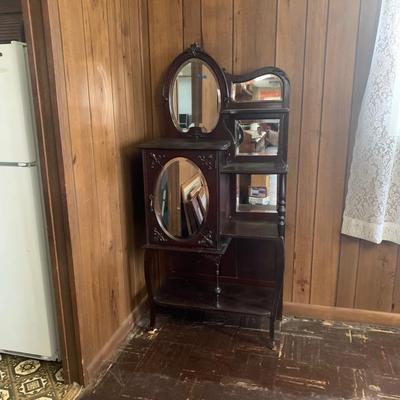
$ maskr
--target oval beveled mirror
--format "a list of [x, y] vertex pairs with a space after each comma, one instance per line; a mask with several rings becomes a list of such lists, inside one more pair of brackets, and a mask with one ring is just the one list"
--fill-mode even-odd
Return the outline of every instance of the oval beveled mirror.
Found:
[[282, 89], [282, 82], [280, 78], [273, 74], [265, 74], [244, 82], [238, 82], [232, 83], [232, 88], [231, 92], [232, 100], [239, 102], [275, 101], [282, 101], [283, 97]]
[[174, 77], [170, 86], [169, 101], [169, 106], [172, 119], [176, 128], [182, 132], [188, 132], [191, 127], [200, 128], [203, 133], [209, 133], [214, 130], [218, 122], [221, 105], [221, 93], [217, 78], [209, 65], [203, 60], [196, 58], [191, 58], [181, 65]]
[[170, 160], [163, 168], [157, 180], [155, 188], [155, 212], [159, 223], [165, 232], [169, 236], [175, 239], [189, 239], [195, 236], [200, 230], [206, 218], [209, 204], [209, 195], [206, 180], [199, 167], [194, 163], [188, 159], [183, 157], [177, 157]]

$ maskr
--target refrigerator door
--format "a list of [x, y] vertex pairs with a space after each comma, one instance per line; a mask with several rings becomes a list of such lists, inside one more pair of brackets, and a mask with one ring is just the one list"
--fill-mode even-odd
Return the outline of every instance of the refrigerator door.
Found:
[[0, 162], [22, 162], [27, 163], [36, 161], [36, 145], [35, 138], [36, 136], [32, 104], [31, 88], [27, 60], [26, 46], [22, 43], [16, 42], [9, 44], [0, 45]]
[[26, 167], [0, 166], [0, 327], [0, 351], [29, 354], [40, 358], [53, 359], [57, 358], [57, 339], [53, 303], [53, 297], [49, 266], [47, 242], [41, 198], [41, 191], [38, 167]]

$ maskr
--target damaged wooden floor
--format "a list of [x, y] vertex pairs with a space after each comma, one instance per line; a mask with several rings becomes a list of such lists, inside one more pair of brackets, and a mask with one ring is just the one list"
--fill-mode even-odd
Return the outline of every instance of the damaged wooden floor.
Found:
[[225, 321], [194, 322], [192, 317], [178, 318], [171, 316], [158, 318], [158, 331], [150, 334], [143, 329], [134, 333], [100, 382], [83, 396], [83, 400], [127, 399], [156, 400], [221, 400], [310, 399], [400, 399], [400, 330], [363, 325], [287, 318], [282, 323], [282, 331], [278, 334], [277, 351], [272, 351], [264, 345], [268, 333], [234, 326], [227, 326]]

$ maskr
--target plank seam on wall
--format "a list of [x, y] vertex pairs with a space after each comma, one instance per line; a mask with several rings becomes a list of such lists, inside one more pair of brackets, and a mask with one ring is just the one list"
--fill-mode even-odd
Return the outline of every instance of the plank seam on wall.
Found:
[[276, 66], [277, 52], [277, 46], [278, 28], [278, 10], [279, 4], [278, 0], [276, 0], [275, 5], [275, 40], [274, 59], [274, 66]]
[[[346, 170], [345, 185], [343, 194], [342, 205], [342, 214], [344, 209], [347, 192], [347, 187], [349, 175], [349, 169], [351, 164], [352, 156], [352, 151], [353, 149], [349, 147], [350, 141], [350, 136], [356, 132], [351, 133], [352, 127], [351, 121], [355, 112], [354, 107], [352, 107], [350, 115], [350, 120], [347, 138], [347, 146], [348, 152], [346, 162]], [[357, 58], [357, 51], [359, 43], [361, 26], [360, 25], [362, 7], [361, 4], [359, 8], [358, 23], [357, 35], [356, 42], [356, 57], [355, 64], [353, 72], [352, 89], [351, 104], [353, 106], [355, 91], [357, 68], [358, 61]], [[342, 252], [340, 250], [339, 257], [339, 266], [337, 270], [336, 289], [335, 287], [336, 299], [337, 304], [338, 287], [339, 283], [340, 265], [341, 260], [342, 256]], [[357, 287], [358, 271], [358, 263], [360, 250], [360, 246], [358, 246], [357, 258], [356, 279], [355, 288]], [[356, 291], [355, 289], [354, 291], [353, 307], [354, 306]], [[341, 239], [340, 244], [340, 248], [343, 243]]]
[[[116, 100], [114, 96], [117, 84], [114, 80], [112, 57], [111, 46], [108, 46], [109, 62], [110, 73], [112, 105], [113, 135], [113, 144], [117, 154], [118, 145], [117, 130], [120, 135], [119, 127], [121, 126], [116, 119], [117, 117], [117, 113], [115, 108]], [[119, 184], [117, 184], [117, 198], [121, 206], [118, 207], [120, 216], [120, 222], [123, 222], [123, 212], [125, 211], [123, 193]], [[119, 152], [116, 156], [117, 161], [119, 161], [119, 168], [116, 168], [115, 173], [117, 179], [123, 179], [122, 162]], [[124, 234], [123, 224], [119, 222], [119, 234], [120, 236], [122, 249], [125, 249], [127, 240]], [[105, 16], [107, 23], [107, 32], [108, 38], [113, 37], [110, 33], [110, 21], [109, 10], [106, 3], [105, 12]], [[125, 251], [121, 251], [121, 259], [123, 268], [129, 268], [129, 263], [127, 255]], [[117, 11], [117, 4], [121, 5], [119, 2], [115, 2], [110, 6], [114, 6]], [[120, 315], [115, 316], [119, 322]], [[115, 253], [115, 258], [117, 258], [118, 250]], [[125, 74], [123, 78], [125, 86]], [[124, 95], [125, 101], [126, 106], [126, 99]], [[118, 74], [118, 71], [114, 72]], [[117, 32], [115, 32], [116, 36]]]
[[[297, 204], [296, 206], [297, 188], [297, 173], [299, 166], [299, 156], [298, 152], [299, 146], [301, 113], [303, 98], [302, 88], [304, 71], [300, 70], [304, 65], [304, 47], [304, 41], [307, 0], [301, 1], [292, 1], [287, 0], [278, 2], [278, 22], [276, 42], [276, 65], [285, 70], [291, 81], [291, 91], [289, 123], [289, 135], [288, 154], [289, 172], [287, 176], [287, 192], [286, 196], [287, 202], [285, 247], [286, 269], [284, 284], [284, 299], [292, 298], [293, 286], [293, 263], [294, 251], [296, 218]], [[304, 30], [303, 34], [298, 33]]]
[[[129, 34], [127, 38], [128, 40], [130, 50], [131, 49], [133, 49], [132, 36], [132, 14], [131, 9], [132, 5], [132, 1], [131, 0], [127, 3], [128, 7], [129, 17], [128, 16], [129, 30]], [[132, 114], [132, 121], [134, 125], [136, 124], [137, 120], [137, 113], [134, 106], [130, 108], [132, 109], [128, 110], [128, 104], [127, 107], [127, 112], [133, 113]], [[132, 51], [129, 51], [130, 65], [131, 68], [133, 68], [133, 64], [136, 60], [133, 60], [133, 56]], [[137, 289], [136, 284], [137, 284], [136, 279], [132, 279], [134, 281], [129, 284], [133, 286], [134, 292], [137, 293]], [[137, 269], [135, 268], [136, 264], [136, 260], [134, 256], [132, 259], [133, 267], [133, 269]], [[134, 94], [134, 87], [133, 76], [131, 86], [132, 94]], [[135, 229], [132, 233], [133, 239], [135, 236]], [[131, 73], [133, 74], [133, 72], [131, 69]]]
[[181, 15], [182, 34], [182, 47], [184, 51], [185, 49], [185, 33], [184, 10], [184, 4], [185, 0], [182, 0]]
[[204, 40], [203, 35], [203, 3], [202, 5], [203, 1], [204, 0], [200, 0], [200, 30], [201, 44], [200, 42], [202, 49], [203, 47]]
[[[343, 18], [343, 10], [346, 0], [330, 1], [330, 19], [332, 24], [328, 30], [328, 37], [327, 60], [325, 82], [326, 87], [325, 91], [326, 103], [324, 103], [321, 143], [321, 152], [326, 152], [320, 159], [318, 174], [318, 187], [315, 231], [314, 235], [313, 284], [311, 290], [311, 302], [328, 305], [332, 305], [336, 302], [337, 271], [339, 267], [340, 245], [340, 229], [342, 214], [341, 209], [344, 189], [345, 171], [347, 155], [348, 133], [351, 112], [352, 80], [354, 71], [357, 33], [360, 1], [355, 1], [348, 3], [346, 18]], [[338, 91], [335, 82], [341, 82], [342, 90]], [[327, 280], [332, 283], [326, 286], [321, 283]]]
[[231, 14], [232, 18], [231, 41], [231, 73], [235, 73], [234, 69], [235, 63], [235, 50], [234, 46], [235, 40], [234, 33], [235, 35], [235, 0], [232, 0], [232, 5], [231, 9], [232, 15]]
[[[347, 146], [346, 169], [345, 167], [346, 174], [344, 184], [342, 203], [342, 216], [344, 211], [344, 207], [347, 191], [347, 185], [349, 174], [349, 164], [352, 158], [352, 148], [349, 147], [350, 142], [350, 138], [352, 127], [351, 121], [352, 121], [354, 111], [353, 104], [355, 91], [355, 87], [357, 70], [357, 51], [359, 43], [361, 13], [362, 9], [362, 3], [360, 3], [358, 14], [358, 22], [357, 36], [355, 46], [355, 58], [353, 70], [351, 102], [350, 103], [351, 111], [349, 117], [349, 124], [347, 138]], [[342, 245], [342, 241], [340, 237], [340, 243], [338, 263], [335, 292], [335, 305], [337, 301], [338, 288], [339, 282], [340, 265], [340, 261], [342, 254], [340, 250]], [[358, 254], [357, 267], [356, 278], [357, 280], [358, 264], [360, 248], [358, 248]], [[339, 237], [341, 234], [339, 231]], [[355, 289], [357, 286], [355, 284]], [[354, 300], [353, 305], [354, 307]], [[353, 291], [356, 292], [356, 290]]]
[[[296, 183], [297, 184], [296, 191], [296, 200], [294, 218], [293, 220], [295, 221], [293, 231], [294, 240], [293, 245], [293, 256], [291, 260], [292, 262], [292, 276], [294, 279], [295, 273], [294, 269], [296, 257], [295, 247], [297, 231], [297, 216], [299, 204], [298, 202], [299, 192], [299, 184], [300, 167], [299, 169], [301, 156], [300, 152], [302, 140], [303, 113], [304, 97], [305, 68], [306, 62], [307, 37], [308, 23], [308, 16], [309, 0], [307, 0], [305, 14], [304, 44], [303, 55], [302, 77], [301, 90], [301, 99], [300, 114], [299, 127], [300, 131], [299, 133], [298, 154], [297, 167], [296, 176], [297, 174]], [[293, 300], [294, 282], [292, 283], [291, 300]]]
[[317, 207], [318, 187], [318, 180], [320, 160], [321, 153], [320, 152], [323, 115], [324, 114], [325, 92], [326, 68], [327, 57], [328, 35], [329, 31], [330, 11], [330, 0], [328, 0], [326, 22], [325, 42], [324, 55], [324, 68], [322, 82], [323, 82], [322, 87], [321, 100], [322, 98], [321, 107], [320, 119], [319, 132], [318, 151], [317, 160], [317, 171], [315, 185], [314, 215], [313, 222], [313, 235], [312, 240], [313, 244], [312, 247], [311, 260], [310, 279], [309, 302], [310, 304], [311, 302], [312, 285], [314, 258], [315, 241], [316, 211]]
[[[140, 36], [141, 62], [142, 74], [142, 78], [144, 83], [143, 88], [146, 101], [146, 106], [151, 109], [147, 110], [150, 115], [145, 120], [146, 136], [150, 135], [151, 138], [153, 135], [152, 130], [153, 115], [151, 96], [151, 87], [148, 82], [147, 87], [150, 87], [150, 91], [146, 89], [146, 85], [147, 79], [151, 79], [151, 74], [146, 74], [146, 66], [149, 72], [150, 71], [150, 67], [149, 44], [147, 40], [147, 48], [145, 47], [143, 32]], [[139, 4], [140, 20], [139, 18], [140, 29], [140, 33], [147, 29], [147, 38], [148, 40], [149, 34], [148, 11], [147, 1], [146, 0], [145, 30], [143, 27], [143, 5], [145, 0], [140, 0]], [[147, 59], [148, 65], [146, 65], [146, 61], [145, 52], [147, 52]]]
[[[146, 0], [147, 2], [147, 8], [146, 12], [148, 24], [147, 22], [147, 34], [149, 39], [148, 44], [149, 58], [148, 56], [149, 62], [149, 66], [148, 64], [149, 70], [149, 83], [151, 96], [152, 98], [154, 94], [154, 83], [152, 73], [152, 64], [150, 48], [151, 46], [150, 23], [149, 8], [149, 1], [151, 0]], [[150, 105], [152, 118], [151, 119], [151, 138], [155, 138], [154, 129], [154, 110], [153, 99], [151, 98]]]

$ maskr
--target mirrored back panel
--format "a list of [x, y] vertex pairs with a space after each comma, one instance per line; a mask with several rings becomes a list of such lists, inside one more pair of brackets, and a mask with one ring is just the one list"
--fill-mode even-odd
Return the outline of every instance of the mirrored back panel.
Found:
[[277, 201], [278, 183], [277, 175], [260, 175], [240, 174], [236, 176], [236, 212], [241, 212], [245, 213], [249, 212], [266, 213], [277, 213]]
[[239, 137], [239, 142], [236, 148], [236, 156], [275, 156], [278, 154], [280, 129], [280, 119], [242, 119], [235, 121], [236, 137]]
[[233, 82], [231, 89], [231, 97], [234, 102], [249, 102], [272, 101], [283, 101], [283, 88], [281, 79], [277, 76], [273, 74], [265, 74], [244, 82]]
[[200, 128], [203, 133], [210, 133], [216, 126], [218, 122], [221, 105], [221, 95], [218, 80], [208, 64], [200, 59], [193, 58], [186, 61], [178, 70], [171, 84], [169, 101], [171, 114], [175, 127], [182, 132], [188, 132], [191, 127], [195, 127]]

